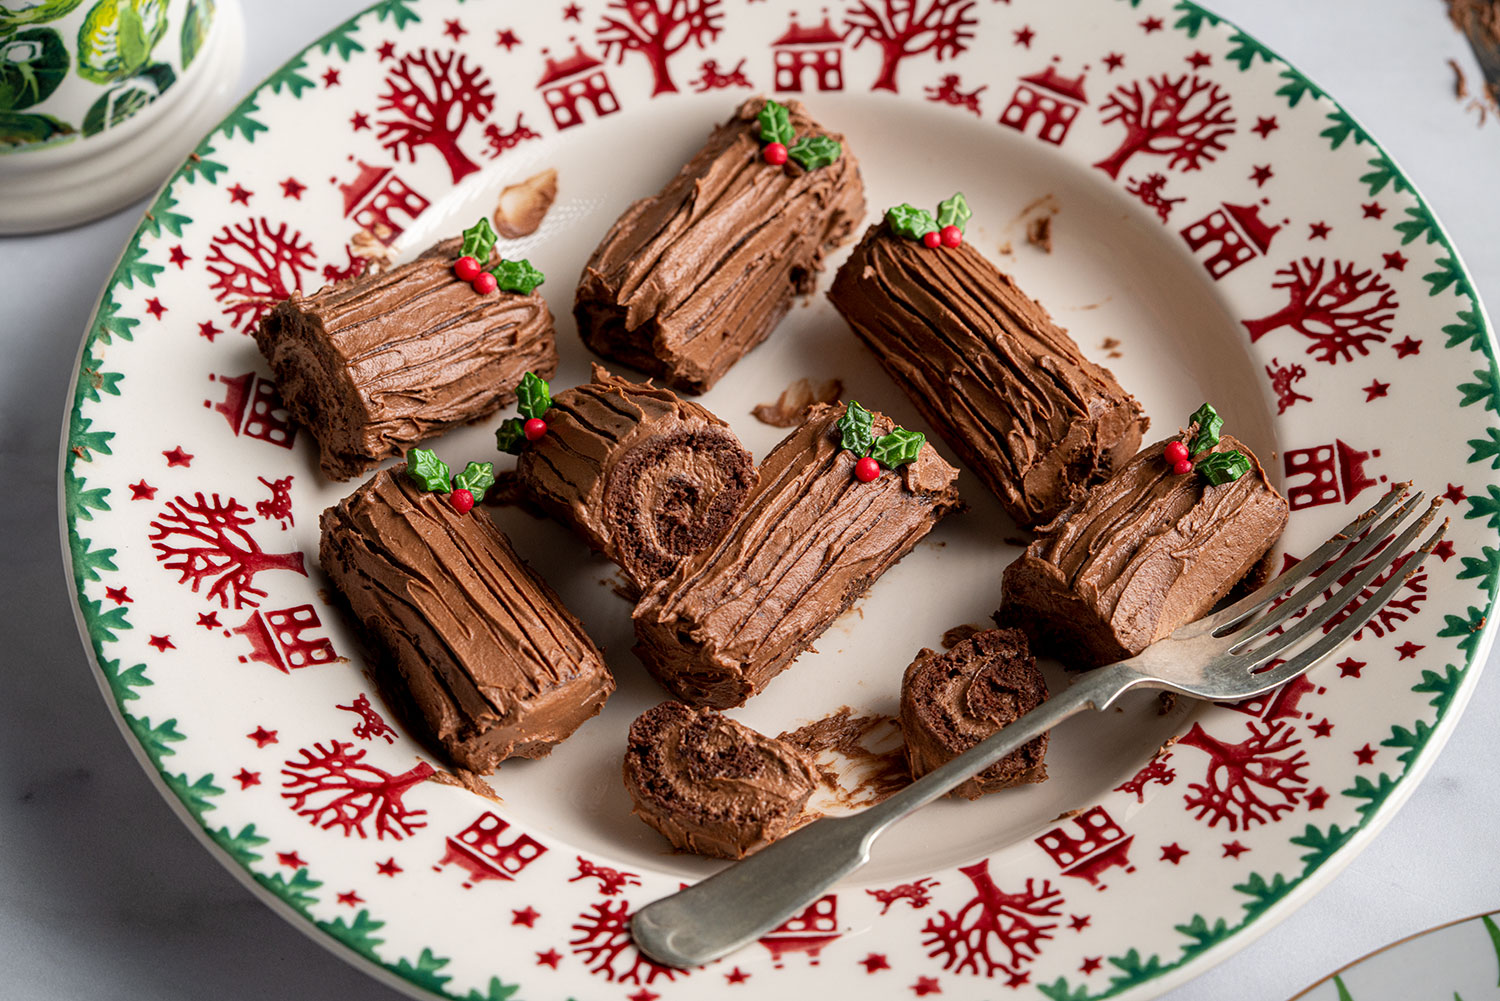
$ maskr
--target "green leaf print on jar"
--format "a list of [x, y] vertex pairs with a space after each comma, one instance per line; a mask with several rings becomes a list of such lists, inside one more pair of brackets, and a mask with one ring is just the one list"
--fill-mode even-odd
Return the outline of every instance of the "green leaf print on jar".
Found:
[[110, 89], [91, 106], [82, 123], [82, 131], [85, 136], [91, 136], [121, 123], [154, 101], [175, 82], [175, 73], [169, 65], [159, 63], [149, 67], [140, 74]]
[[180, 34], [181, 68], [185, 70], [190, 65], [207, 38], [215, 15], [215, 0], [193, 0], [186, 11]]
[[69, 68], [69, 57], [65, 46], [57, 32], [49, 28], [30, 28], [0, 40], [0, 111], [17, 111], [33, 106], [48, 98], [65, 77]]
[[109, 83], [132, 76], [146, 64], [154, 47], [168, 29], [167, 0], [99, 0], [86, 16], [79, 30], [78, 43], [78, 74], [97, 83]]
[[22, 147], [66, 141], [77, 135], [77, 128], [50, 115], [0, 111], [0, 152], [12, 147]]
[[81, 4], [83, 0], [7, 0], [0, 9], [0, 39], [18, 29], [26, 26], [55, 20], [69, 13]]

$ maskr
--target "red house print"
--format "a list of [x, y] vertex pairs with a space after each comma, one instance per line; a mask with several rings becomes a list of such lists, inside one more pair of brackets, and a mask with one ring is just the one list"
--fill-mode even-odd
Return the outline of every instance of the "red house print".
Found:
[[1084, 86], [1085, 72], [1075, 78], [1065, 77], [1058, 73], [1055, 65], [1050, 65], [1042, 72], [1022, 77], [1008, 105], [998, 122], [1025, 133], [1034, 117], [1040, 120], [1036, 136], [1046, 142], [1060, 146], [1080, 110], [1088, 105]]
[[816, 900], [802, 912], [766, 934], [757, 941], [771, 952], [774, 968], [782, 968], [784, 955], [791, 953], [805, 953], [811, 965], [818, 965], [820, 950], [839, 937], [836, 894], [826, 894]]
[[275, 385], [271, 380], [249, 373], [236, 376], [210, 374], [210, 381], [221, 383], [224, 388], [224, 398], [216, 403], [210, 400], [204, 400], [204, 407], [213, 409], [225, 417], [235, 435], [262, 440], [284, 448], [292, 448], [297, 428], [282, 404]]
[[1129, 874], [1136, 869], [1128, 860], [1128, 852], [1134, 837], [1126, 835], [1101, 806], [1095, 806], [1070, 821], [1077, 833], [1069, 833], [1060, 826], [1034, 839], [1057, 864], [1064, 875], [1085, 879], [1102, 891], [1108, 887], [1099, 878], [1109, 868], [1120, 867]]
[[352, 181], [337, 185], [344, 199], [344, 218], [350, 218], [361, 228], [370, 232], [384, 244], [389, 245], [430, 205], [430, 201], [399, 178], [390, 167], [375, 167], [357, 160], [358, 173]]
[[777, 91], [801, 92], [806, 90], [841, 91], [844, 85], [842, 69], [843, 36], [833, 27], [825, 7], [820, 25], [804, 27], [798, 23], [796, 12], [791, 13], [788, 29], [771, 43], [773, 54], [774, 86]]
[[547, 851], [546, 847], [527, 834], [520, 834], [513, 841], [502, 845], [499, 838], [511, 824], [488, 810], [459, 834], [446, 838], [447, 850], [441, 862], [433, 866], [435, 872], [455, 862], [469, 874], [462, 887], [469, 890], [476, 883], [492, 879], [511, 882], [526, 867]]
[[1282, 226], [1269, 226], [1259, 219], [1259, 205], [1243, 206], [1225, 202], [1205, 217], [1185, 227], [1181, 233], [1193, 253], [1208, 246], [1213, 249], [1203, 263], [1210, 275], [1217, 280], [1253, 258], [1266, 253], [1272, 239]]
[[[1332, 444], [1292, 450], [1284, 453], [1285, 476], [1288, 483], [1286, 494], [1291, 510], [1342, 502], [1347, 504], [1366, 489], [1386, 480], [1383, 474], [1377, 480], [1366, 475], [1364, 467], [1368, 459], [1380, 457], [1380, 450], [1358, 451], [1337, 438]], [[1307, 481], [1293, 486], [1290, 480], [1307, 475]]]
[[602, 61], [586, 54], [575, 41], [573, 54], [560, 62], [549, 55], [547, 49], [541, 50], [546, 62], [544, 72], [537, 84], [557, 128], [563, 130], [583, 123], [583, 103], [591, 105], [597, 118], [619, 111], [620, 105], [611, 87]]
[[263, 612], [255, 610], [245, 623], [224, 632], [225, 637], [234, 634], [243, 636], [250, 642], [251, 652], [238, 658], [240, 664], [252, 661], [265, 664], [287, 674], [293, 669], [334, 662], [339, 659], [332, 644], [327, 638], [307, 635], [322, 626], [316, 610], [311, 604], [305, 604], [289, 608]]

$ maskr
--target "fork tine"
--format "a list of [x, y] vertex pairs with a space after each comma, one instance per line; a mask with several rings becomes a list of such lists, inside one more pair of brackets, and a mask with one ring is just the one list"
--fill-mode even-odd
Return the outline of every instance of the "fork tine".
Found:
[[1349, 523], [1295, 566], [1231, 606], [1200, 621], [1200, 629], [1216, 631], [1240, 623], [1270, 603], [1316, 571], [1318, 567], [1348, 546], [1351, 540], [1368, 525], [1385, 514], [1408, 490], [1410, 484], [1398, 483], [1367, 512]]
[[[1433, 519], [1440, 504], [1440, 500], [1432, 503], [1424, 514], [1414, 522], [1341, 588], [1294, 626], [1250, 651], [1257, 661], [1264, 662], [1293, 647], [1314, 630], [1320, 628], [1354, 602], [1372, 580], [1391, 566]], [[1258, 622], [1249, 627], [1254, 633], [1229, 648], [1230, 653], [1241, 654], [1265, 634]], [[1384, 603], [1384, 599], [1377, 605], [1373, 596], [1349, 617], [1356, 618], [1358, 612], [1368, 607], [1372, 616]], [[1399, 573], [1392, 576], [1391, 580], [1404, 580], [1407, 574]], [[1389, 580], [1376, 594], [1385, 593]], [[1310, 589], [1304, 589], [1299, 595], [1306, 595]]]

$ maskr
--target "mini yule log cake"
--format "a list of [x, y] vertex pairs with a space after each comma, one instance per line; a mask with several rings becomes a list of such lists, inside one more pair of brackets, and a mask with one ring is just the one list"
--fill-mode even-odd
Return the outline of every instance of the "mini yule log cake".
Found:
[[1092, 363], [1049, 315], [963, 238], [963, 228], [971, 214], [962, 194], [955, 194], [932, 213], [905, 204], [889, 210], [885, 219], [869, 228], [835, 278], [828, 297], [917, 408], [993, 492], [1019, 526], [1030, 529], [1043, 525], [1136, 453], [1148, 422], [1137, 402], [1104, 367]]
[[524, 420], [511, 419], [496, 436], [502, 449], [520, 454], [517, 469], [522, 485], [540, 505], [621, 568], [636, 593], [670, 573], [685, 558], [719, 538], [734, 519], [756, 477], [754, 460], [725, 422], [698, 404], [680, 399], [669, 390], [618, 378], [595, 364], [591, 382], [550, 396], [545, 383], [529, 375], [521, 388]]
[[783, 836], [799, 818], [818, 782], [817, 765], [801, 748], [761, 734], [710, 709], [694, 709], [677, 702], [666, 702], [642, 714], [631, 724], [623, 767], [625, 785], [634, 803], [633, 812], [680, 850], [727, 859], [739, 859]]
[[[1030, 653], [1025, 634], [1013, 628], [979, 631], [942, 654], [923, 648], [904, 673], [900, 703], [900, 722], [904, 736], [907, 762], [914, 779], [938, 768], [1038, 706], [1048, 698], [1047, 686]], [[1045, 781], [1047, 776], [1044, 761], [1049, 736], [1045, 732], [954, 789], [953, 794], [973, 800], [986, 793], [1021, 784]]]
[[859, 167], [841, 139], [812, 120], [799, 102], [778, 103], [757, 98], [745, 102], [658, 194], [632, 203], [596, 248], [581, 277], [574, 310], [581, 336], [591, 350], [657, 377], [670, 387], [699, 394], [707, 390], [741, 357], [768, 336], [789, 309], [794, 295], [811, 293], [825, 253], [846, 239], [865, 211]]
[[458, 766], [485, 774], [509, 756], [540, 757], [600, 711], [615, 683], [598, 649], [550, 587], [532, 572], [485, 513], [469, 511], [494, 479], [486, 464], [471, 464], [448, 485], [447, 468], [429, 452], [415, 448], [406, 465], [382, 471], [321, 516], [320, 562], [362, 625], [388, 684], [409, 699], [409, 714]]
[[515, 399], [514, 387], [527, 370], [551, 376], [557, 364], [553, 317], [536, 288], [544, 277], [526, 262], [493, 259], [494, 231], [483, 219], [462, 238], [439, 243], [408, 264], [322, 288], [309, 297], [296, 293], [273, 309], [254, 332], [257, 344], [269, 363], [290, 416], [310, 430], [320, 445], [322, 470], [332, 479], [346, 480], [428, 438], [488, 416]]
[[1222, 421], [1206, 403], [1194, 416], [1187, 433], [1149, 446], [1086, 497], [1057, 529], [1036, 539], [1003, 574], [1003, 600], [995, 621], [1024, 628], [1037, 651], [1054, 654], [1071, 667], [1089, 667], [1130, 657], [1213, 608], [1252, 570], [1278, 539], [1288, 519], [1288, 504], [1267, 479], [1257, 459], [1243, 443], [1220, 432]]
[[889, 419], [852, 403], [845, 406], [814, 406], [807, 421], [782, 441], [761, 463], [758, 482], [730, 530], [715, 543], [696, 554], [647, 592], [634, 612], [638, 654], [652, 674], [674, 695], [692, 704], [724, 708], [738, 705], [760, 690], [806, 648], [877, 579], [916, 545], [942, 517], [962, 507], [954, 482], [958, 474], [920, 434], [895, 427]]

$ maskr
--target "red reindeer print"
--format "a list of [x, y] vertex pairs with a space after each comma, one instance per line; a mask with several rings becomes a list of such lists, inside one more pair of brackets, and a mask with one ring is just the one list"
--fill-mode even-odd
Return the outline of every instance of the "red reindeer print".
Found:
[[150, 525], [154, 530], [148, 537], [159, 561], [167, 569], [180, 573], [179, 583], [188, 583], [196, 594], [204, 583], [211, 583], [205, 595], [225, 608], [256, 607], [268, 593], [253, 586], [256, 575], [266, 570], [285, 570], [307, 576], [302, 552], [266, 553], [245, 528], [255, 523], [245, 507], [232, 498], [222, 501], [217, 493], [208, 498], [199, 491], [190, 502], [180, 495], [173, 499]]
[[1299, 364], [1288, 366], [1281, 366], [1275, 357], [1265, 368], [1266, 373], [1277, 396], [1278, 414], [1283, 414], [1291, 406], [1300, 401], [1311, 402], [1311, 398], [1295, 391], [1293, 384], [1306, 376], [1306, 369]]
[[211, 240], [205, 266], [213, 278], [209, 286], [216, 290], [215, 298], [234, 326], [248, 333], [275, 304], [303, 290], [303, 278], [316, 266], [312, 244], [286, 223], [272, 224], [265, 216], [239, 224], [227, 225]]
[[598, 890], [604, 896], [615, 896], [621, 893], [626, 886], [641, 885], [637, 874], [598, 865], [577, 855], [578, 874], [567, 881], [575, 882], [591, 877], [597, 878], [599, 882]]
[[1271, 288], [1287, 290], [1287, 305], [1264, 318], [1242, 321], [1253, 342], [1284, 325], [1312, 340], [1306, 351], [1318, 361], [1336, 365], [1339, 360], [1352, 361], [1354, 354], [1369, 355], [1369, 342], [1384, 343], [1399, 304], [1390, 285], [1372, 269], [1359, 270], [1353, 262], [1333, 261], [1330, 272], [1328, 259], [1301, 258], [1276, 271], [1280, 279]]
[[871, 90], [898, 91], [897, 73], [900, 63], [907, 58], [930, 50], [939, 62], [966, 51], [973, 38], [977, 22], [973, 13], [976, 0], [860, 0], [844, 18], [855, 50], [866, 41], [872, 42], [881, 52], [882, 64]]
[[1213, 81], [1186, 74], [1174, 78], [1165, 74], [1143, 81], [1151, 93], [1148, 99], [1139, 81], [1119, 87], [1102, 106], [1103, 124], [1121, 123], [1126, 128], [1126, 136], [1114, 153], [1093, 165], [1116, 179], [1127, 162], [1138, 153], [1167, 156], [1167, 167], [1180, 167], [1185, 171], [1197, 170], [1225, 149], [1224, 140], [1235, 131], [1228, 93]]
[[1064, 900], [1048, 880], [1027, 880], [1023, 891], [1010, 893], [1000, 890], [988, 872], [989, 859], [959, 869], [974, 885], [975, 895], [953, 914], [943, 909], [923, 926], [924, 944], [930, 957], [942, 957], [943, 968], [958, 973], [967, 972], [991, 977], [1003, 972], [1015, 986], [1025, 982], [1024, 967], [1039, 954], [1042, 942], [1052, 937]]
[[699, 93], [732, 87], [753, 88], [753, 84], [744, 72], [745, 59], [741, 59], [729, 73], [721, 73], [716, 59], [709, 58], [703, 61], [700, 72], [700, 77], [692, 82], [693, 90]]
[[1145, 205], [1153, 209], [1163, 223], [1167, 222], [1174, 205], [1186, 200], [1185, 196], [1176, 198], [1164, 197], [1163, 190], [1169, 179], [1162, 173], [1150, 173], [1144, 180], [1138, 181], [1134, 178], [1127, 178], [1126, 193], [1136, 197]]
[[968, 109], [977, 116], [981, 115], [979, 96], [988, 86], [983, 85], [968, 93], [961, 90], [960, 76], [956, 74], [946, 74], [942, 79], [939, 86], [924, 88], [927, 100]]
[[325, 829], [339, 828], [347, 838], [351, 833], [366, 838], [365, 823], [373, 818], [377, 840], [389, 835], [398, 840], [425, 825], [425, 810], [408, 808], [403, 802], [404, 793], [436, 773], [430, 765], [422, 761], [404, 773], [393, 774], [363, 760], [367, 751], [334, 739], [328, 748], [320, 743], [300, 750], [301, 758], [285, 761], [282, 795], [298, 815]]
[[1115, 791], [1125, 792], [1136, 796], [1139, 803], [1143, 803], [1145, 798], [1144, 786], [1154, 783], [1166, 786], [1175, 781], [1176, 773], [1174, 769], [1167, 766], [1166, 762], [1172, 758], [1172, 752], [1168, 753], [1155, 757], [1129, 780], [1116, 787]]
[[1304, 750], [1286, 753], [1301, 742], [1290, 725], [1279, 721], [1260, 726], [1254, 721], [1248, 721], [1249, 737], [1234, 745], [1211, 736], [1197, 723], [1177, 743], [1204, 751], [1211, 758], [1203, 783], [1189, 783], [1190, 792], [1183, 798], [1187, 808], [1198, 820], [1206, 819], [1210, 828], [1224, 821], [1230, 831], [1277, 821], [1295, 807], [1308, 782], [1301, 773], [1308, 765]]
[[493, 108], [494, 96], [488, 77], [458, 51], [430, 51], [425, 48], [404, 55], [388, 72], [376, 112], [384, 116], [379, 121], [379, 139], [398, 161], [403, 154], [414, 162], [417, 148], [430, 145], [443, 156], [455, 184], [480, 168], [459, 148], [459, 140], [468, 123], [484, 119]]
[[344, 247], [347, 262], [341, 266], [330, 263], [324, 265], [322, 271], [324, 282], [330, 284], [363, 276], [371, 263], [367, 257], [356, 256], [352, 244], [346, 243]]
[[503, 132], [493, 123], [487, 124], [483, 133], [490, 148], [490, 158], [497, 158], [507, 150], [513, 148], [523, 141], [540, 139], [541, 135], [525, 125], [523, 119], [523, 113], [518, 113], [515, 125], [509, 132]]
[[377, 710], [375, 710], [366, 694], [360, 693], [351, 705], [335, 705], [338, 709], [356, 713], [361, 718], [351, 732], [359, 740], [372, 740], [382, 737], [388, 745], [394, 742], [396, 733], [386, 722]]
[[256, 477], [261, 483], [271, 490], [271, 498], [256, 502], [256, 512], [262, 520], [277, 520], [284, 531], [294, 524], [290, 494], [289, 490], [293, 477], [289, 475], [273, 481], [267, 481], [262, 477]]
[[634, 948], [629, 928], [631, 909], [627, 900], [594, 902], [571, 927], [580, 936], [569, 941], [572, 952], [581, 956], [590, 973], [604, 976], [607, 981], [637, 985], [650, 984], [660, 977], [672, 982], [678, 976], [687, 976], [691, 973], [655, 963]]
[[865, 891], [870, 895], [874, 896], [882, 905], [881, 915], [886, 914], [894, 903], [902, 899], [906, 899], [913, 909], [925, 908], [932, 901], [929, 891], [932, 886], [939, 885], [936, 880], [925, 876], [912, 883], [905, 883], [889, 889], [877, 889]]
[[720, 34], [720, 0], [611, 0], [596, 35], [605, 52], [605, 59], [614, 54], [617, 64], [622, 63], [627, 52], [639, 52], [648, 60], [653, 76], [653, 96], [679, 90], [671, 77], [668, 64], [673, 55], [692, 43], [702, 50]]

